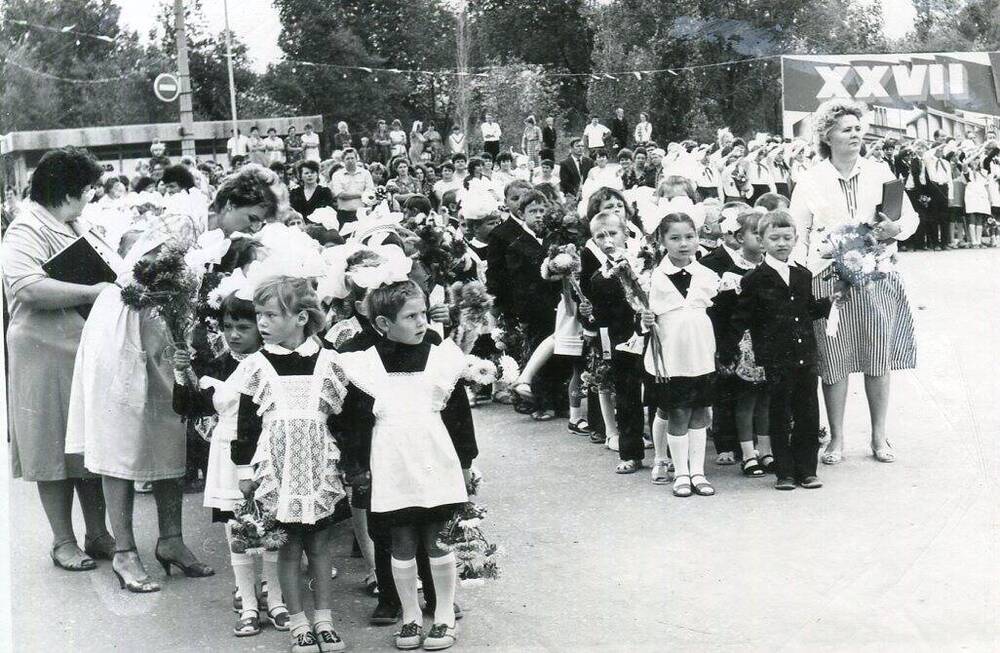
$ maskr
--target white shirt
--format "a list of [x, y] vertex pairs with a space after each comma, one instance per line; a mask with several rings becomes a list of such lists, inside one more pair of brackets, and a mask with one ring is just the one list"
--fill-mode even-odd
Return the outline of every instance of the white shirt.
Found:
[[634, 139], [637, 144], [647, 142], [651, 140], [652, 126], [648, 120], [637, 124], [634, 130]]
[[320, 162], [319, 146], [320, 142], [318, 133], [314, 132], [311, 134], [307, 133], [303, 133], [300, 138], [303, 149], [303, 156], [304, 160], [310, 160]]
[[610, 134], [610, 129], [602, 124], [596, 124], [590, 123], [584, 128], [583, 136], [587, 143], [588, 148], [597, 148], [604, 147], [604, 141], [605, 135]]
[[951, 164], [947, 161], [936, 156], [934, 151], [929, 151], [922, 157], [923, 171], [923, 179], [931, 183], [940, 184], [950, 183], [951, 179]]
[[499, 124], [495, 122], [485, 122], [481, 124], [481, 133], [484, 141], [499, 141], [501, 136], [501, 129]]
[[336, 171], [330, 179], [329, 187], [337, 203], [337, 208], [343, 211], [350, 211], [359, 209], [363, 204], [361, 197], [350, 199], [343, 199], [339, 196], [344, 193], [363, 195], [365, 192], [376, 189], [370, 173], [365, 169], [357, 167], [353, 173], [348, 172], [346, 166]]
[[226, 148], [230, 156], [246, 156], [249, 151], [249, 138], [242, 134], [237, 137], [232, 137], [227, 140]]
[[457, 195], [457, 192], [464, 188], [463, 181], [455, 176], [454, 175], [451, 181], [446, 181], [443, 179], [436, 181], [433, 186], [433, 191], [438, 200], [442, 200], [445, 194], [451, 190], [455, 190]]
[[766, 254], [764, 258], [764, 262], [778, 273], [787, 286], [790, 285], [790, 267], [787, 262], [783, 262], [769, 254]]
[[[820, 162], [802, 174], [793, 191], [789, 211], [797, 225], [798, 242], [792, 256], [794, 261], [806, 264], [814, 276], [830, 265], [831, 259], [822, 258], [825, 231], [847, 224], [858, 224], [874, 221], [876, 207], [881, 203], [884, 182], [895, 180], [895, 176], [873, 161], [859, 157], [850, 174], [845, 177], [838, 172], [829, 159]], [[919, 218], [904, 194], [900, 219], [895, 224], [901, 229], [896, 239], [901, 241], [910, 237], [919, 225]], [[897, 250], [897, 243], [887, 243], [886, 258], [893, 256]]]

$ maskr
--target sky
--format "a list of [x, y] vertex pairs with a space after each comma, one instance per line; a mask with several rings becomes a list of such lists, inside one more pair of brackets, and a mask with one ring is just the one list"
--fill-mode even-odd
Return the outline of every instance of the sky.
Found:
[[[280, 31], [280, 24], [277, 13], [270, 0], [229, 0], [231, 30], [248, 46], [255, 70], [263, 72], [269, 63], [279, 60], [282, 54], [277, 42]], [[150, 10], [151, 0], [115, 0], [122, 9], [120, 21], [123, 26], [136, 31], [145, 36], [156, 24], [156, 12]], [[911, 0], [881, 0], [884, 15], [887, 37], [898, 38], [904, 35], [912, 26], [915, 14]], [[225, 25], [223, 0], [203, 0], [204, 13], [210, 29], [214, 32], [221, 32]], [[858, 0], [862, 2], [879, 2], [880, 0]]]

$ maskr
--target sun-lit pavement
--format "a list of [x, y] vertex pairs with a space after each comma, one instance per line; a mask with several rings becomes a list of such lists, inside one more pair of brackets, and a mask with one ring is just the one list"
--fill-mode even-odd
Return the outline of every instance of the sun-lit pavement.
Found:
[[[997, 449], [1000, 430], [1000, 249], [903, 255], [902, 266], [917, 321], [920, 369], [894, 377], [891, 431], [899, 462], [887, 466], [873, 461], [867, 447], [868, 422], [860, 377], [851, 380], [846, 458], [839, 467], [820, 467], [823, 490], [779, 493], [766, 481], [743, 479], [735, 468], [708, 467], [717, 497], [679, 499], [649, 482], [648, 471], [625, 477], [612, 474], [615, 455], [565, 431], [564, 424], [536, 424], [499, 405], [476, 409], [481, 468], [487, 478], [479, 500], [490, 508], [489, 532], [505, 551], [502, 580], [458, 596], [467, 616], [460, 623], [458, 649], [533, 650], [816, 651], [1000, 651], [1000, 534]], [[231, 635], [230, 577], [222, 528], [211, 525], [196, 496], [185, 503], [186, 536], [202, 558], [220, 571], [211, 579], [164, 578], [151, 553], [156, 536], [153, 498], [139, 496], [136, 507], [139, 550], [164, 591], [144, 597], [121, 592], [106, 562], [96, 572], [72, 574], [55, 570], [48, 558], [50, 536], [33, 486], [17, 481], [10, 487], [15, 651], [287, 651], [286, 634], [266, 630], [258, 637], [237, 640]], [[346, 527], [336, 542], [336, 625], [352, 651], [390, 647], [393, 628], [366, 625], [373, 601], [361, 590], [362, 560], [352, 559]]]

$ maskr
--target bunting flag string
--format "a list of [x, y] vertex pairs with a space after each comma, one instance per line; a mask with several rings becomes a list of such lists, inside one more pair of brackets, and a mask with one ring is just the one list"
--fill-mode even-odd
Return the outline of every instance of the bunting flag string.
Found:
[[3, 62], [27, 73], [45, 78], [75, 84], [102, 84], [116, 82], [121, 82], [123, 78], [136, 75], [147, 75], [144, 71], [139, 70], [135, 71], [127, 71], [116, 77], [87, 79], [75, 78], [69, 78], [34, 69], [24, 65], [12, 59], [8, 58]]

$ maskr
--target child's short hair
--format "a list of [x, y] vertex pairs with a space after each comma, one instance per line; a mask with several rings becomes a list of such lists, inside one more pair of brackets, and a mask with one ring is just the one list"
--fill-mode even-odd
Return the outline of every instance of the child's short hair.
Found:
[[787, 209], [790, 205], [790, 201], [785, 197], [777, 193], [768, 192], [763, 194], [755, 201], [754, 206], [757, 207], [762, 207], [768, 211], [772, 211], [780, 209]]
[[631, 204], [627, 201], [624, 195], [620, 190], [605, 186], [599, 188], [592, 193], [588, 201], [586, 214], [588, 220], [598, 213], [601, 205], [607, 200], [612, 198], [621, 201], [625, 209], [626, 216], [631, 216], [632, 210]]
[[310, 336], [320, 331], [325, 326], [326, 318], [320, 307], [316, 293], [311, 283], [306, 279], [287, 276], [277, 276], [267, 279], [257, 286], [253, 296], [253, 303], [255, 307], [263, 304], [272, 299], [276, 301], [279, 307], [285, 314], [292, 315], [305, 311], [308, 316], [304, 331], [306, 335]]
[[425, 195], [412, 195], [406, 199], [403, 207], [404, 213], [414, 215], [422, 213], [429, 214], [432, 208], [430, 201]]
[[593, 153], [594, 159], [602, 157], [608, 158], [608, 153], [607, 149], [603, 148], [596, 148]]
[[248, 320], [256, 323], [256, 314], [253, 302], [237, 297], [237, 293], [231, 293], [222, 300], [219, 314], [223, 320], [227, 318], [234, 320]]
[[248, 238], [237, 238], [232, 240], [229, 249], [222, 259], [218, 269], [221, 272], [231, 273], [238, 268], [242, 268], [265, 254], [265, 249], [262, 243], [254, 239]]
[[681, 196], [686, 196], [694, 203], [698, 201], [697, 191], [693, 183], [685, 177], [678, 175], [670, 175], [661, 182], [655, 194], [659, 197], [664, 197], [669, 198]]
[[505, 162], [505, 161], [513, 163], [514, 160], [512, 154], [509, 152], [502, 152], [496, 156], [495, 162], [498, 164]]
[[754, 210], [740, 213], [737, 219], [739, 223], [739, 229], [737, 233], [742, 234], [748, 232], [756, 234], [758, 230], [759, 223], [763, 215], [761, 212]]
[[463, 160], [467, 162], [469, 161], [469, 157], [463, 153], [454, 153], [451, 157], [452, 164], [453, 163], [459, 160]]
[[606, 223], [617, 221], [624, 232], [626, 229], [626, 220], [619, 214], [615, 211], [609, 210], [599, 212], [592, 217], [589, 222], [589, 230], [591, 234], [596, 232], [595, 226]]
[[549, 158], [545, 158], [540, 161], [539, 167], [543, 167], [547, 166], [550, 168], [555, 168], [554, 160]]
[[457, 191], [453, 189], [445, 192], [442, 196], [441, 200], [441, 204], [446, 206], [448, 205], [457, 203]]
[[524, 210], [532, 203], [538, 203], [547, 204], [549, 201], [544, 193], [530, 186], [529, 184], [527, 191], [521, 196], [518, 205], [518, 210], [523, 214]]
[[517, 189], [526, 191], [534, 188], [531, 183], [523, 179], [514, 179], [505, 186], [504, 193], [505, 200], [510, 195], [511, 191]]
[[379, 316], [383, 316], [391, 321], [395, 321], [404, 304], [411, 299], [418, 297], [424, 297], [424, 293], [416, 282], [409, 280], [394, 283], [370, 290], [366, 299], [369, 319], [373, 321]]
[[659, 239], [666, 235], [673, 224], [689, 224], [693, 230], [697, 231], [694, 221], [688, 214], [681, 212], [675, 212], [664, 216], [654, 231], [654, 238]]
[[757, 234], [762, 238], [768, 229], [773, 228], [785, 228], [790, 227], [797, 231], [794, 221], [790, 213], [782, 209], [776, 209], [765, 214], [760, 219], [757, 226]]
[[551, 183], [539, 183], [534, 186], [534, 189], [544, 194], [548, 198], [550, 202], [559, 203], [559, 192], [555, 185]]
[[440, 170], [442, 173], [446, 170], [450, 170], [454, 172], [455, 168], [454, 164], [450, 162], [445, 162], [440, 166]]

